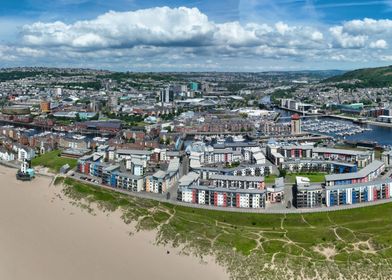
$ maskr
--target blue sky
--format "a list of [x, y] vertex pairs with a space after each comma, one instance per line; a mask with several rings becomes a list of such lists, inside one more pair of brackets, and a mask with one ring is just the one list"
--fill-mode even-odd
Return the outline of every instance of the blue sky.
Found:
[[392, 0], [350, 0], [346, 1], [332, 0], [232, 0], [220, 1], [192, 0], [188, 1], [174, 0], [170, 1], [154, 0], [145, 1], [133, 0], [3, 0], [0, 9], [0, 61], [3, 67], [14, 66], [59, 66], [88, 67], [118, 70], [147, 71], [257, 71], [313, 69], [350, 69], [391, 64], [392, 58]]

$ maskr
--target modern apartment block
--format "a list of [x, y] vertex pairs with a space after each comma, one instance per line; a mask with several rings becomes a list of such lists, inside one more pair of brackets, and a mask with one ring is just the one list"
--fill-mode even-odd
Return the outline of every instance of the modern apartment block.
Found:
[[106, 163], [89, 161], [83, 160], [79, 160], [77, 168], [78, 172], [91, 176], [93, 176], [101, 179], [103, 185], [134, 192], [139, 192], [144, 190], [144, 177], [140, 176], [133, 175], [129, 173], [120, 172], [120, 166]]
[[239, 143], [228, 143], [224, 144], [206, 145], [203, 143], [196, 143], [190, 147], [188, 151], [187, 151], [190, 156], [190, 166], [193, 168], [197, 168], [205, 165], [220, 164], [218, 163], [229, 164], [235, 162], [246, 162], [250, 164], [254, 164], [261, 165], [266, 163], [265, 156], [258, 145], [252, 142], [248, 143]]
[[183, 202], [204, 205], [223, 207], [250, 208], [264, 208], [266, 198], [265, 194], [265, 190], [249, 189], [229, 189], [225, 188], [215, 187], [196, 185], [192, 185], [187, 188], [179, 190], [179, 197]]
[[379, 181], [374, 181], [354, 184], [342, 185], [326, 186], [325, 189], [326, 195], [325, 199], [325, 203], [328, 207], [341, 205], [361, 203], [374, 201], [382, 199], [387, 199], [392, 197], [391, 189], [392, 187], [392, 178], [387, 180]]
[[227, 188], [246, 189], [244, 190], [251, 189], [257, 189], [262, 190], [265, 188], [264, 177], [262, 176], [239, 176], [223, 175], [219, 175], [215, 174], [210, 176], [210, 180], [211, 180], [213, 185], [218, 188]]
[[145, 188], [146, 192], [159, 193], [164, 193], [179, 180], [179, 171], [180, 163], [178, 158], [173, 158], [169, 163], [168, 169], [166, 171], [160, 170], [151, 175], [146, 177], [146, 183]]
[[323, 200], [324, 191], [321, 185], [311, 185], [309, 179], [305, 177], [296, 177], [296, 183], [294, 187], [294, 196], [293, 203], [295, 207], [300, 208], [311, 208], [318, 207], [322, 206]]
[[362, 183], [368, 182], [376, 179], [385, 169], [385, 165], [382, 161], [375, 160], [366, 166], [362, 169], [356, 172], [351, 173], [337, 174], [326, 175], [325, 180], [326, 186], [343, 185], [351, 184]]
[[323, 148], [317, 147], [312, 150], [312, 157], [316, 159], [333, 160], [344, 161], [349, 162], [356, 163], [359, 168], [364, 167], [370, 163], [375, 160], [375, 155], [373, 151], [364, 151], [348, 150], [328, 148]]
[[193, 171], [200, 174], [200, 178], [206, 180], [210, 179], [210, 176], [215, 175], [223, 175], [246, 176], [265, 176], [271, 173], [272, 166], [258, 165], [242, 165], [230, 168], [216, 167], [212, 167], [204, 166], [197, 168], [192, 168]]
[[[192, 172], [182, 177], [179, 182], [178, 193], [177, 199], [182, 202], [205, 205], [224, 207], [249, 208], [264, 208], [266, 200], [266, 190], [258, 188], [257, 183], [253, 186], [243, 184], [247, 181], [247, 179], [239, 181], [240, 176], [224, 176], [216, 175], [219, 176], [215, 178], [214, 185], [210, 186], [200, 185], [200, 176], [197, 172]], [[254, 182], [259, 182], [260, 178], [254, 180]]]
[[362, 168], [374, 161], [375, 156], [373, 151], [363, 151], [339, 149], [320, 147], [314, 147], [313, 144], [297, 144], [279, 143], [273, 140], [270, 140], [267, 145], [266, 150], [266, 156], [272, 163], [278, 166], [287, 161], [306, 160], [312, 159], [317, 160], [336, 161], [356, 164], [358, 168]]
[[281, 166], [284, 169], [290, 172], [309, 172], [309, 171], [313, 172], [340, 173], [348, 173], [357, 172], [358, 169], [356, 164], [344, 162], [336, 161], [323, 160], [311, 159], [297, 159], [299, 160], [294, 160], [283, 162]]

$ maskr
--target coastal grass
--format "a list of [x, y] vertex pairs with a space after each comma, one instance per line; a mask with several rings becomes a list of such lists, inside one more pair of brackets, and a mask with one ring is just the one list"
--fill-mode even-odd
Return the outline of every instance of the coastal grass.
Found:
[[49, 168], [50, 170], [55, 172], [58, 173], [63, 165], [68, 164], [70, 165], [71, 169], [75, 168], [77, 164], [77, 160], [71, 158], [61, 157], [61, 151], [57, 150], [53, 150], [55, 151], [48, 152], [39, 156], [34, 158], [32, 161], [32, 166], [41, 166]]
[[266, 214], [227, 212], [179, 206], [130, 196], [83, 183], [66, 177], [64, 192], [71, 198], [98, 204], [106, 210], [113, 211], [120, 208], [123, 212], [123, 218], [126, 223], [135, 223], [138, 230], [157, 230], [156, 242], [182, 248], [183, 252], [201, 257], [209, 255], [215, 256], [217, 262], [226, 268], [233, 279], [302, 279], [306, 278], [327, 279], [388, 279], [392, 272], [392, 204], [389, 203], [361, 208], [328, 212], [301, 214]]

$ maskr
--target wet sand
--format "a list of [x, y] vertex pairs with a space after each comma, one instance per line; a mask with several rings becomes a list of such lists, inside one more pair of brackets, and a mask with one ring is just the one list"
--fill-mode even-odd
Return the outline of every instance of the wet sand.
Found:
[[120, 213], [107, 214], [97, 211], [94, 216], [76, 206], [70, 204], [67, 198], [61, 195], [60, 187], [50, 186], [51, 178], [39, 177], [31, 182], [20, 182], [15, 179], [15, 170], [0, 166], [0, 279], [17, 280], [71, 279], [75, 280], [124, 279], [188, 279], [229, 279], [224, 269], [210, 260], [205, 264], [195, 257], [179, 255], [176, 250], [153, 244], [155, 233], [143, 231], [130, 236], [133, 227], [125, 224], [120, 218]]

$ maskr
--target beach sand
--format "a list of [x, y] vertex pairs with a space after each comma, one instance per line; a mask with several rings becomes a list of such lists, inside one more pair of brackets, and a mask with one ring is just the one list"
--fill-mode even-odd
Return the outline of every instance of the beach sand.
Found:
[[[15, 179], [15, 170], [0, 166], [0, 279], [15, 280], [22, 280], [71, 279], [75, 280], [102, 279], [172, 279], [228, 279], [225, 269], [219, 266], [211, 259], [206, 263], [201, 263], [200, 259], [190, 256], [179, 255], [178, 250], [153, 245], [155, 233], [144, 231], [129, 235], [133, 227], [125, 224], [121, 219], [119, 213], [106, 214], [97, 210], [95, 216], [80, 208], [71, 204], [68, 199], [61, 194], [60, 187], [50, 186], [51, 178], [38, 177], [31, 182], [20, 182]], [[171, 254], [166, 254], [169, 249]]]

